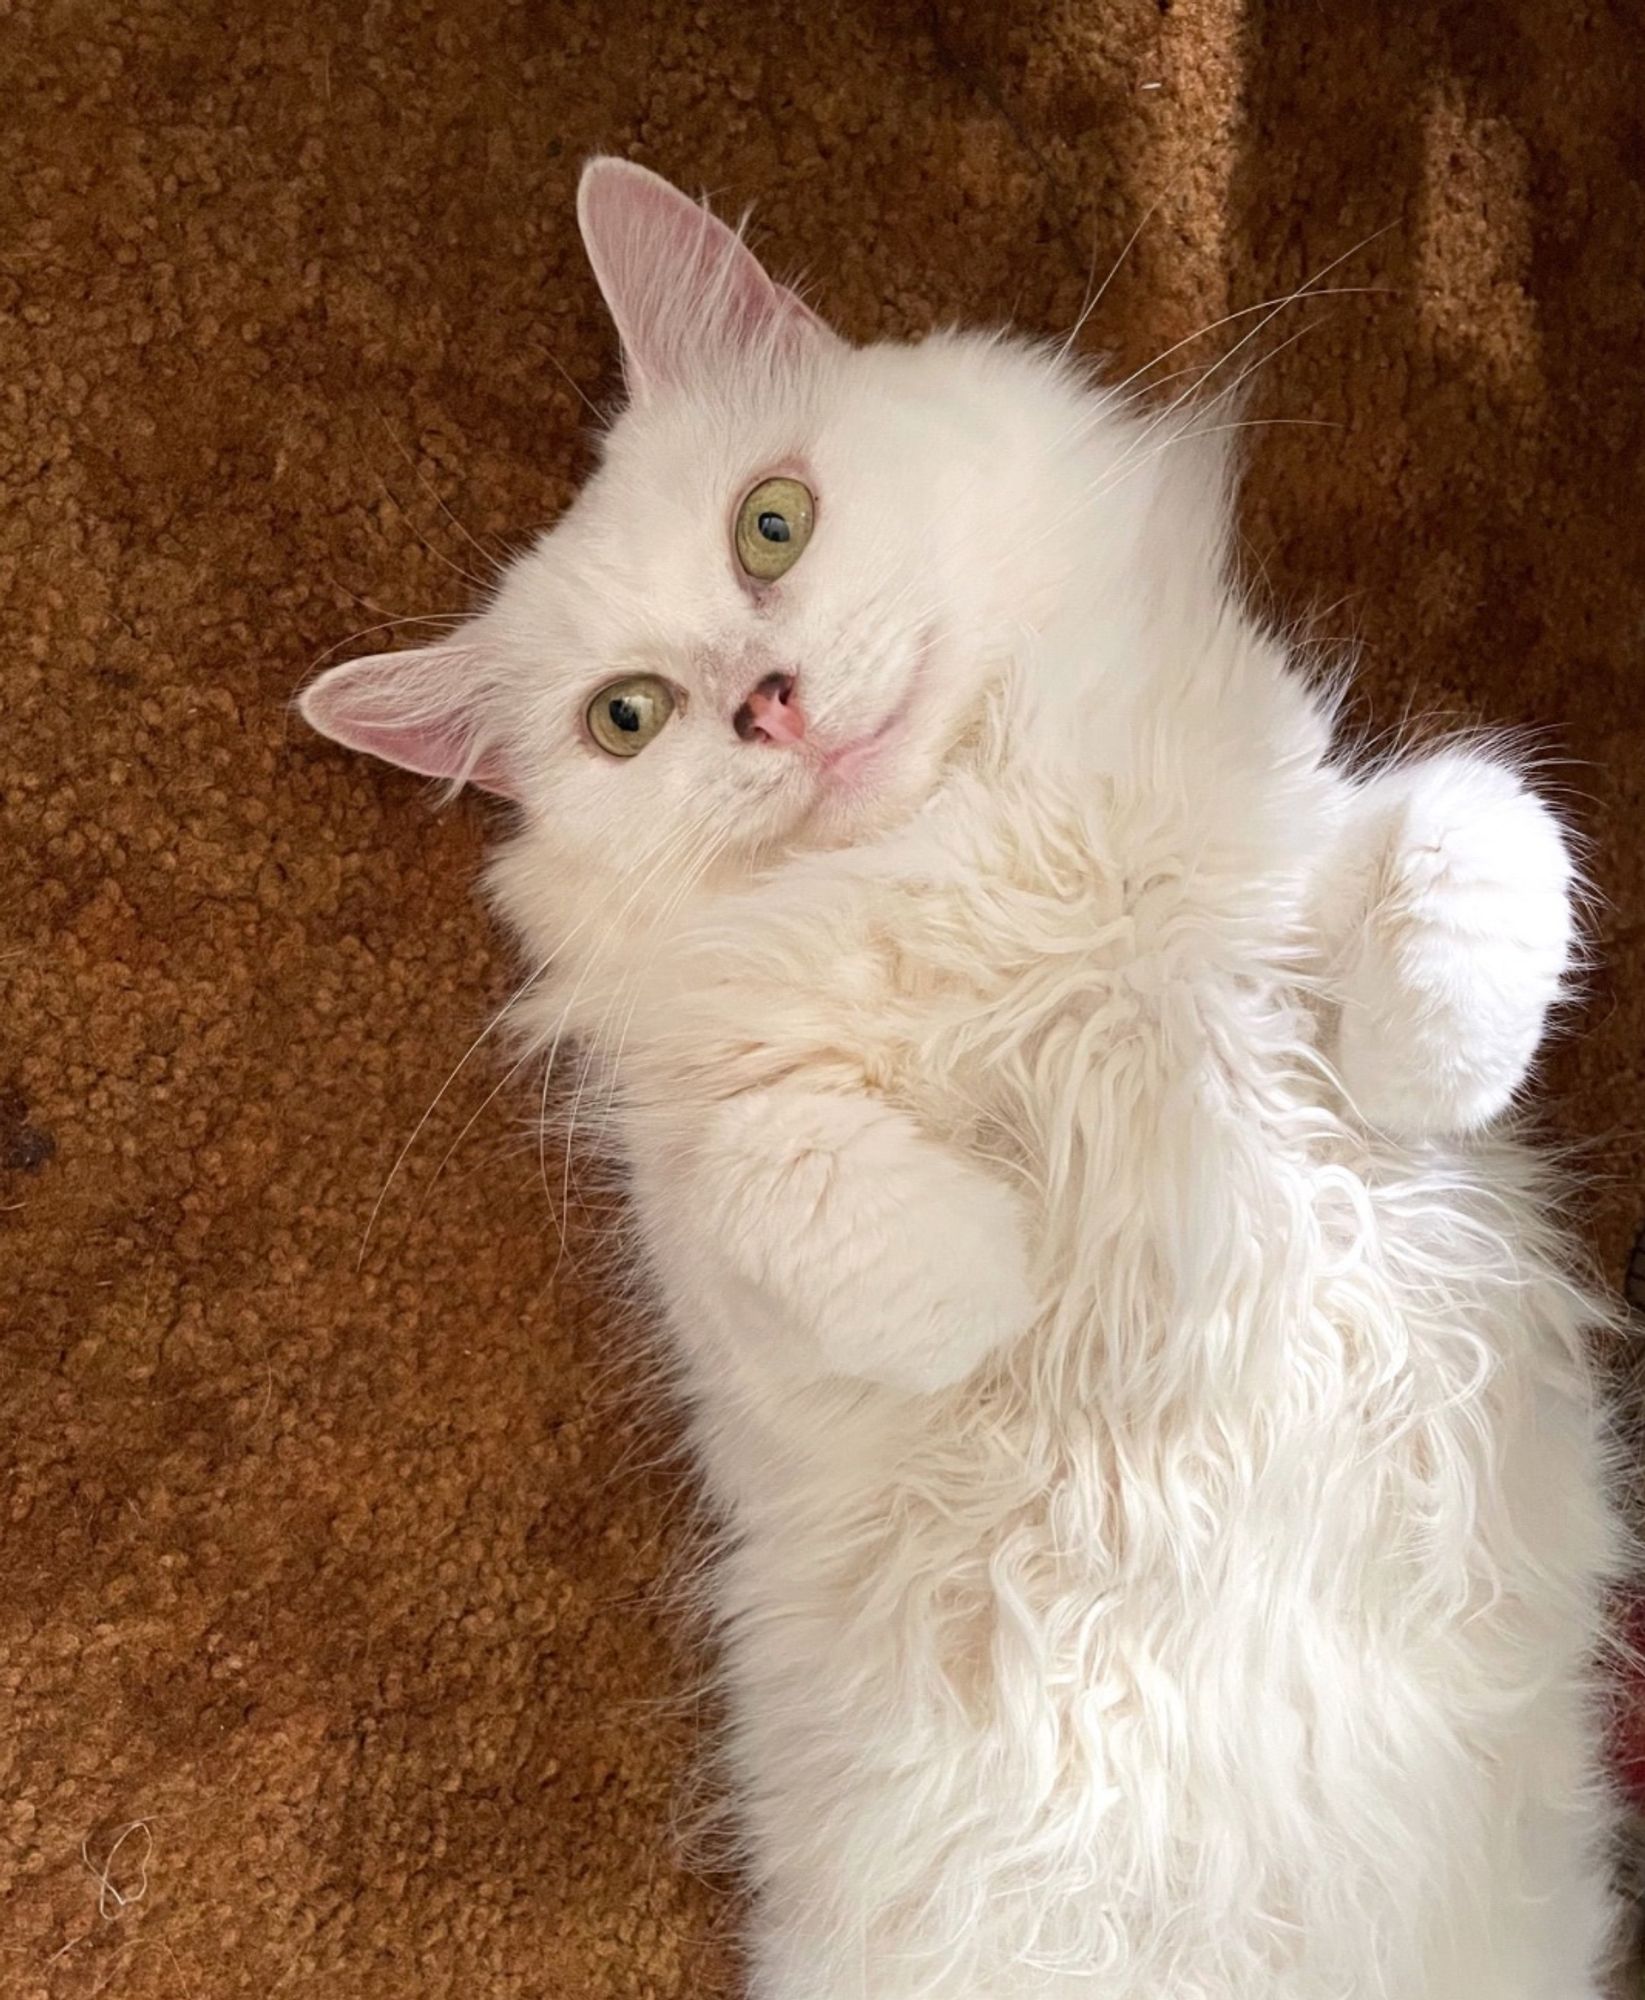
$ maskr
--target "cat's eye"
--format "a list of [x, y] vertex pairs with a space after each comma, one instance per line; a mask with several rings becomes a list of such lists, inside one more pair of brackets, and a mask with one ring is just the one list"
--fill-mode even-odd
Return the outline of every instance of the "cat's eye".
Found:
[[587, 727], [596, 744], [610, 755], [626, 758], [636, 755], [658, 735], [675, 710], [676, 698], [670, 684], [655, 676], [637, 675], [615, 680], [599, 690], [586, 711]]
[[756, 581], [769, 582], [783, 576], [797, 561], [811, 538], [815, 516], [814, 496], [801, 481], [787, 477], [775, 477], [760, 482], [742, 500], [736, 516], [734, 538], [737, 557], [744, 572]]

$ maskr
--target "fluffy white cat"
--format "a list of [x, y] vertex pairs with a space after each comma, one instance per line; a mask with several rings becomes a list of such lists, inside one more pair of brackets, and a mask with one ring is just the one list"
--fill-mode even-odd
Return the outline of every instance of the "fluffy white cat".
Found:
[[450, 644], [337, 667], [304, 695], [308, 720], [340, 742], [519, 802], [491, 879], [540, 971], [520, 1006], [543, 1046], [573, 1037], [611, 1094], [640, 1231], [724, 1545], [714, 1585], [753, 1917], [751, 1985], [760, 2000], [1572, 2000], [1596, 1994], [1611, 1927], [1592, 1668], [1618, 1542], [1584, 1344], [1593, 1322], [1536, 1159], [1489, 1128], [1522, 1083], [1573, 953], [1572, 870], [1557, 823], [1509, 767], [1471, 748], [1358, 772], [1333, 751], [1331, 708], [1230, 581], [1225, 461], [1188, 406], [1140, 407], [1030, 344], [960, 333], [856, 349], [832, 334], [704, 209], [634, 165], [596, 160], [581, 182], [581, 230], [622, 338], [630, 394], [586, 490]]

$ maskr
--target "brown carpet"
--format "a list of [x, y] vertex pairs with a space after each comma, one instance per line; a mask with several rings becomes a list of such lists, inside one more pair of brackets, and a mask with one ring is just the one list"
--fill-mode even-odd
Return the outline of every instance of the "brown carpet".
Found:
[[507, 963], [471, 898], [486, 816], [473, 802], [433, 817], [416, 783], [310, 741], [287, 707], [309, 667], [358, 628], [463, 607], [495, 553], [551, 516], [589, 463], [582, 399], [613, 392], [613, 351], [570, 219], [580, 158], [614, 148], [759, 214], [758, 240], [854, 335], [918, 330], [947, 315], [1060, 331], [1136, 229], [1089, 336], [1129, 369], [1216, 316], [1287, 290], [1362, 243], [1331, 281], [1386, 288], [1291, 315], [1263, 340], [1311, 326], [1261, 377], [1261, 415], [1329, 421], [1252, 432], [1249, 552], [1277, 604], [1364, 644], [1364, 717], [1381, 726], [1433, 709], [1529, 724], [1553, 753], [1594, 846], [1606, 970], [1550, 1070], [1555, 1128], [1590, 1142], [1593, 1240], [1616, 1274], [1644, 1197], [1640, 936], [1645, 917], [1645, 465], [1639, 348], [1645, 313], [1641, 16], [1630, 0], [1393, 6], [1357, 0], [1043, 0], [930, 7], [444, 0], [19, 3], [0, 17], [0, 690], [0, 1504], [0, 1993], [23, 1996], [673, 1996], [735, 1989], [730, 1891], [675, 1864], [670, 1829], [697, 1730], [692, 1659], [662, 1592], [687, 1511], [657, 1432], [626, 1405], [602, 1292], [599, 1206], [573, 1176], [568, 1255], [558, 1254], [561, 1158], [538, 1162], [526, 1090], [481, 1105], [500, 1072], [484, 1051], [458, 1075], [366, 1228], [397, 1152], [506, 987]]

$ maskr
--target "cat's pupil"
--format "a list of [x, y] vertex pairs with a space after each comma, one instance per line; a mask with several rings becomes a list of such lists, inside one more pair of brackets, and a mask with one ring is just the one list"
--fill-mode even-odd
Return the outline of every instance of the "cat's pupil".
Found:
[[790, 541], [791, 531], [786, 516], [774, 511], [765, 511], [758, 516], [757, 523], [761, 537], [773, 543], [781, 544]]
[[609, 717], [616, 727], [628, 733], [637, 733], [642, 725], [639, 711], [635, 703], [628, 698], [619, 696], [612, 699], [608, 705]]

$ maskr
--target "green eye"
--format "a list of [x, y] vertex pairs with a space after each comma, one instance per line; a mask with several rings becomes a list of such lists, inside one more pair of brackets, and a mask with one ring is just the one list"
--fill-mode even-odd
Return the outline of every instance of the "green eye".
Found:
[[737, 558], [744, 571], [757, 581], [771, 581], [783, 575], [799, 558], [811, 538], [815, 513], [813, 494], [798, 480], [778, 476], [758, 483], [742, 500], [736, 516], [734, 536]]
[[675, 709], [675, 696], [668, 683], [654, 676], [638, 675], [615, 680], [599, 690], [586, 711], [587, 728], [597, 745], [612, 756], [627, 758], [636, 755], [658, 735]]

